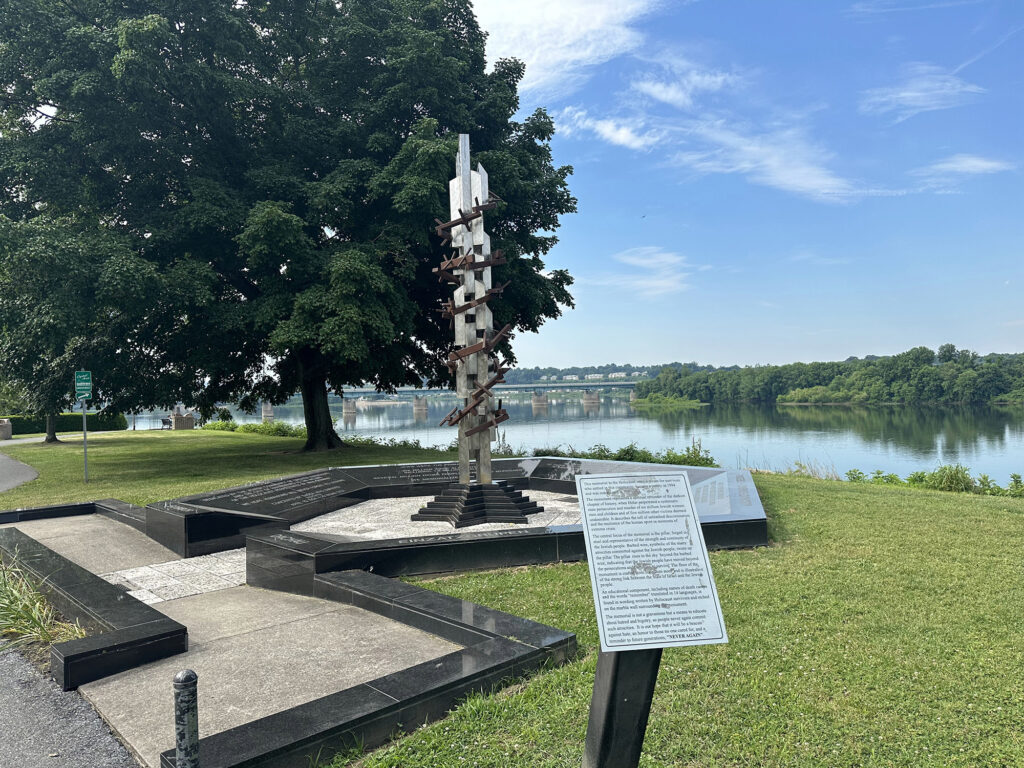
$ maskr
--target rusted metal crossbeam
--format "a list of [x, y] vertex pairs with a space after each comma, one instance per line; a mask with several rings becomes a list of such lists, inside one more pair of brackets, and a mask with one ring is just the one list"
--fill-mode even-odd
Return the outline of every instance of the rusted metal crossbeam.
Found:
[[448, 300], [442, 307], [441, 311], [444, 318], [449, 319], [487, 302], [493, 296], [500, 295], [509, 284], [509, 281], [504, 284], [487, 290], [484, 295], [461, 305], [455, 306], [453, 300]]
[[507, 367], [508, 362], [503, 362], [497, 366], [497, 370], [494, 376], [486, 382], [481, 384], [479, 380], [475, 382], [478, 388], [472, 395], [476, 397], [483, 393], [490, 395], [490, 389], [497, 384], [505, 382], [503, 375], [511, 369]]
[[494, 427], [503, 422], [509, 419], [509, 414], [503, 409], [499, 409], [494, 412], [494, 416], [486, 422], [474, 428], [467, 430], [465, 434], [468, 437]]
[[486, 211], [495, 208], [501, 200], [492, 193], [486, 203], [481, 204], [478, 198], [474, 198], [476, 203], [468, 213], [458, 208], [460, 217], [444, 223], [435, 218], [436, 226], [435, 230], [438, 236], [442, 238], [442, 244], [452, 241], [451, 230], [457, 226], [465, 226], [481, 216]]
[[442, 245], [452, 240], [451, 230], [457, 226], [466, 226], [483, 215], [483, 210], [478, 211], [474, 209], [468, 212], [459, 209], [460, 217], [446, 222], [442, 222], [435, 218], [436, 227], [435, 230], [437, 235], [442, 238]]
[[508, 335], [511, 328], [511, 324], [506, 324], [497, 334], [489, 334], [487, 338], [470, 346], [452, 352], [449, 357], [449, 368], [460, 360], [478, 352], [483, 351], [489, 352]]
[[445, 271], [455, 269], [471, 269], [473, 270], [482, 269], [489, 266], [495, 266], [507, 263], [502, 250], [498, 249], [492, 255], [490, 259], [476, 261], [473, 253], [457, 256], [442, 262], [439, 268], [435, 268], [433, 272]]
[[484, 402], [486, 395], [477, 396], [467, 404], [466, 407], [448, 416], [446, 420], [449, 426], [454, 426], [466, 416], [474, 412], [476, 408]]

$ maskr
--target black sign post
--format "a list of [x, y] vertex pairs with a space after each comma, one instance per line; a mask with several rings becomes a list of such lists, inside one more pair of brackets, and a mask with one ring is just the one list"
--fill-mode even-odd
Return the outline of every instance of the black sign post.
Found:
[[679, 471], [671, 473], [648, 473], [577, 475], [576, 481], [601, 645], [597, 666], [584, 750], [583, 768], [635, 768], [639, 764], [663, 648], [729, 642], [688, 477]]
[[599, 653], [584, 750], [583, 768], [635, 768], [638, 764], [644, 739], [662, 654], [662, 648], [643, 650]]

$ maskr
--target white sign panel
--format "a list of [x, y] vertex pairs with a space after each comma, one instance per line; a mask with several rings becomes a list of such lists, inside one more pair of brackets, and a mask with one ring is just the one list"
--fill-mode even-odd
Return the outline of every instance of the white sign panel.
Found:
[[607, 652], [721, 643], [729, 642], [705, 544], [687, 475], [681, 472], [579, 475], [576, 480], [602, 650]]

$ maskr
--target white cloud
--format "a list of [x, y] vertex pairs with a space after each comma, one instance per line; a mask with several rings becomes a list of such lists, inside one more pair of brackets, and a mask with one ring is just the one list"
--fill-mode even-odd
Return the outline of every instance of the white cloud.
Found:
[[902, 82], [896, 85], [871, 89], [863, 92], [859, 111], [868, 114], [895, 114], [897, 123], [903, 121], [919, 113], [956, 107], [968, 103], [975, 95], [985, 93], [985, 89], [931, 64], [917, 63], [906, 66]]
[[685, 257], [665, 250], [657, 246], [640, 246], [616, 253], [610, 258], [629, 267], [631, 271], [622, 273], [610, 273], [583, 279], [584, 283], [621, 288], [627, 293], [649, 298], [681, 292], [688, 287], [686, 281], [692, 268], [688, 265]]
[[914, 170], [909, 173], [922, 179], [922, 191], [929, 191], [937, 193], [954, 193], [958, 191], [958, 185], [967, 177], [991, 174], [1013, 170], [1016, 166], [1003, 161], [967, 154], [956, 154], [926, 166]]
[[916, 11], [936, 9], [968, 5], [973, 5], [985, 2], [985, 0], [927, 0], [916, 2], [909, 0], [863, 0], [854, 4], [848, 9], [849, 13], [860, 15], [871, 15], [897, 12]]
[[519, 0], [476, 0], [474, 7], [480, 26], [488, 32], [487, 55], [490, 62], [507, 57], [518, 57], [526, 63], [526, 72], [520, 90], [549, 97], [570, 93], [585, 81], [590, 68], [616, 57], [639, 49], [644, 41], [635, 24], [658, 4], [658, 0]]
[[789, 258], [790, 262], [821, 266], [835, 266], [849, 264], [851, 259], [844, 257], [838, 257], [822, 256], [816, 253], [809, 251], [802, 251], [795, 254]]
[[729, 126], [722, 120], [696, 123], [690, 126], [689, 133], [704, 144], [702, 149], [677, 152], [673, 157], [674, 162], [702, 173], [741, 173], [753, 182], [819, 200], [837, 201], [861, 194], [851, 182], [837, 175], [826, 166], [832, 154], [808, 140], [801, 129], [793, 127], [762, 133], [747, 132]]
[[1012, 170], [1016, 166], [1003, 161], [967, 154], [956, 154], [912, 172], [916, 175], [927, 176], [944, 176], [989, 174]]
[[651, 148], [661, 140], [663, 134], [657, 131], [646, 129], [643, 119], [637, 118], [591, 118], [585, 110], [573, 107], [566, 107], [558, 116], [558, 128], [563, 135], [571, 136], [582, 131], [590, 131], [606, 142], [631, 149], [641, 151]]
[[736, 84], [740, 80], [735, 74], [703, 68], [685, 59], [668, 57], [662, 62], [666, 71], [662, 76], [638, 79], [632, 83], [633, 90], [656, 100], [684, 110], [692, 109], [696, 96], [720, 91], [729, 86]]

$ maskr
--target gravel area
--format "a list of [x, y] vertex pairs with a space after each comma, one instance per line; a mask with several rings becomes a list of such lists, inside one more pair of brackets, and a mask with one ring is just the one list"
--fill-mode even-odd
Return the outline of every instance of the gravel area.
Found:
[[137, 764], [126, 749], [114, 736], [92, 707], [76, 692], [65, 692], [17, 652], [0, 650], [0, 766], [15, 768], [139, 768]]

